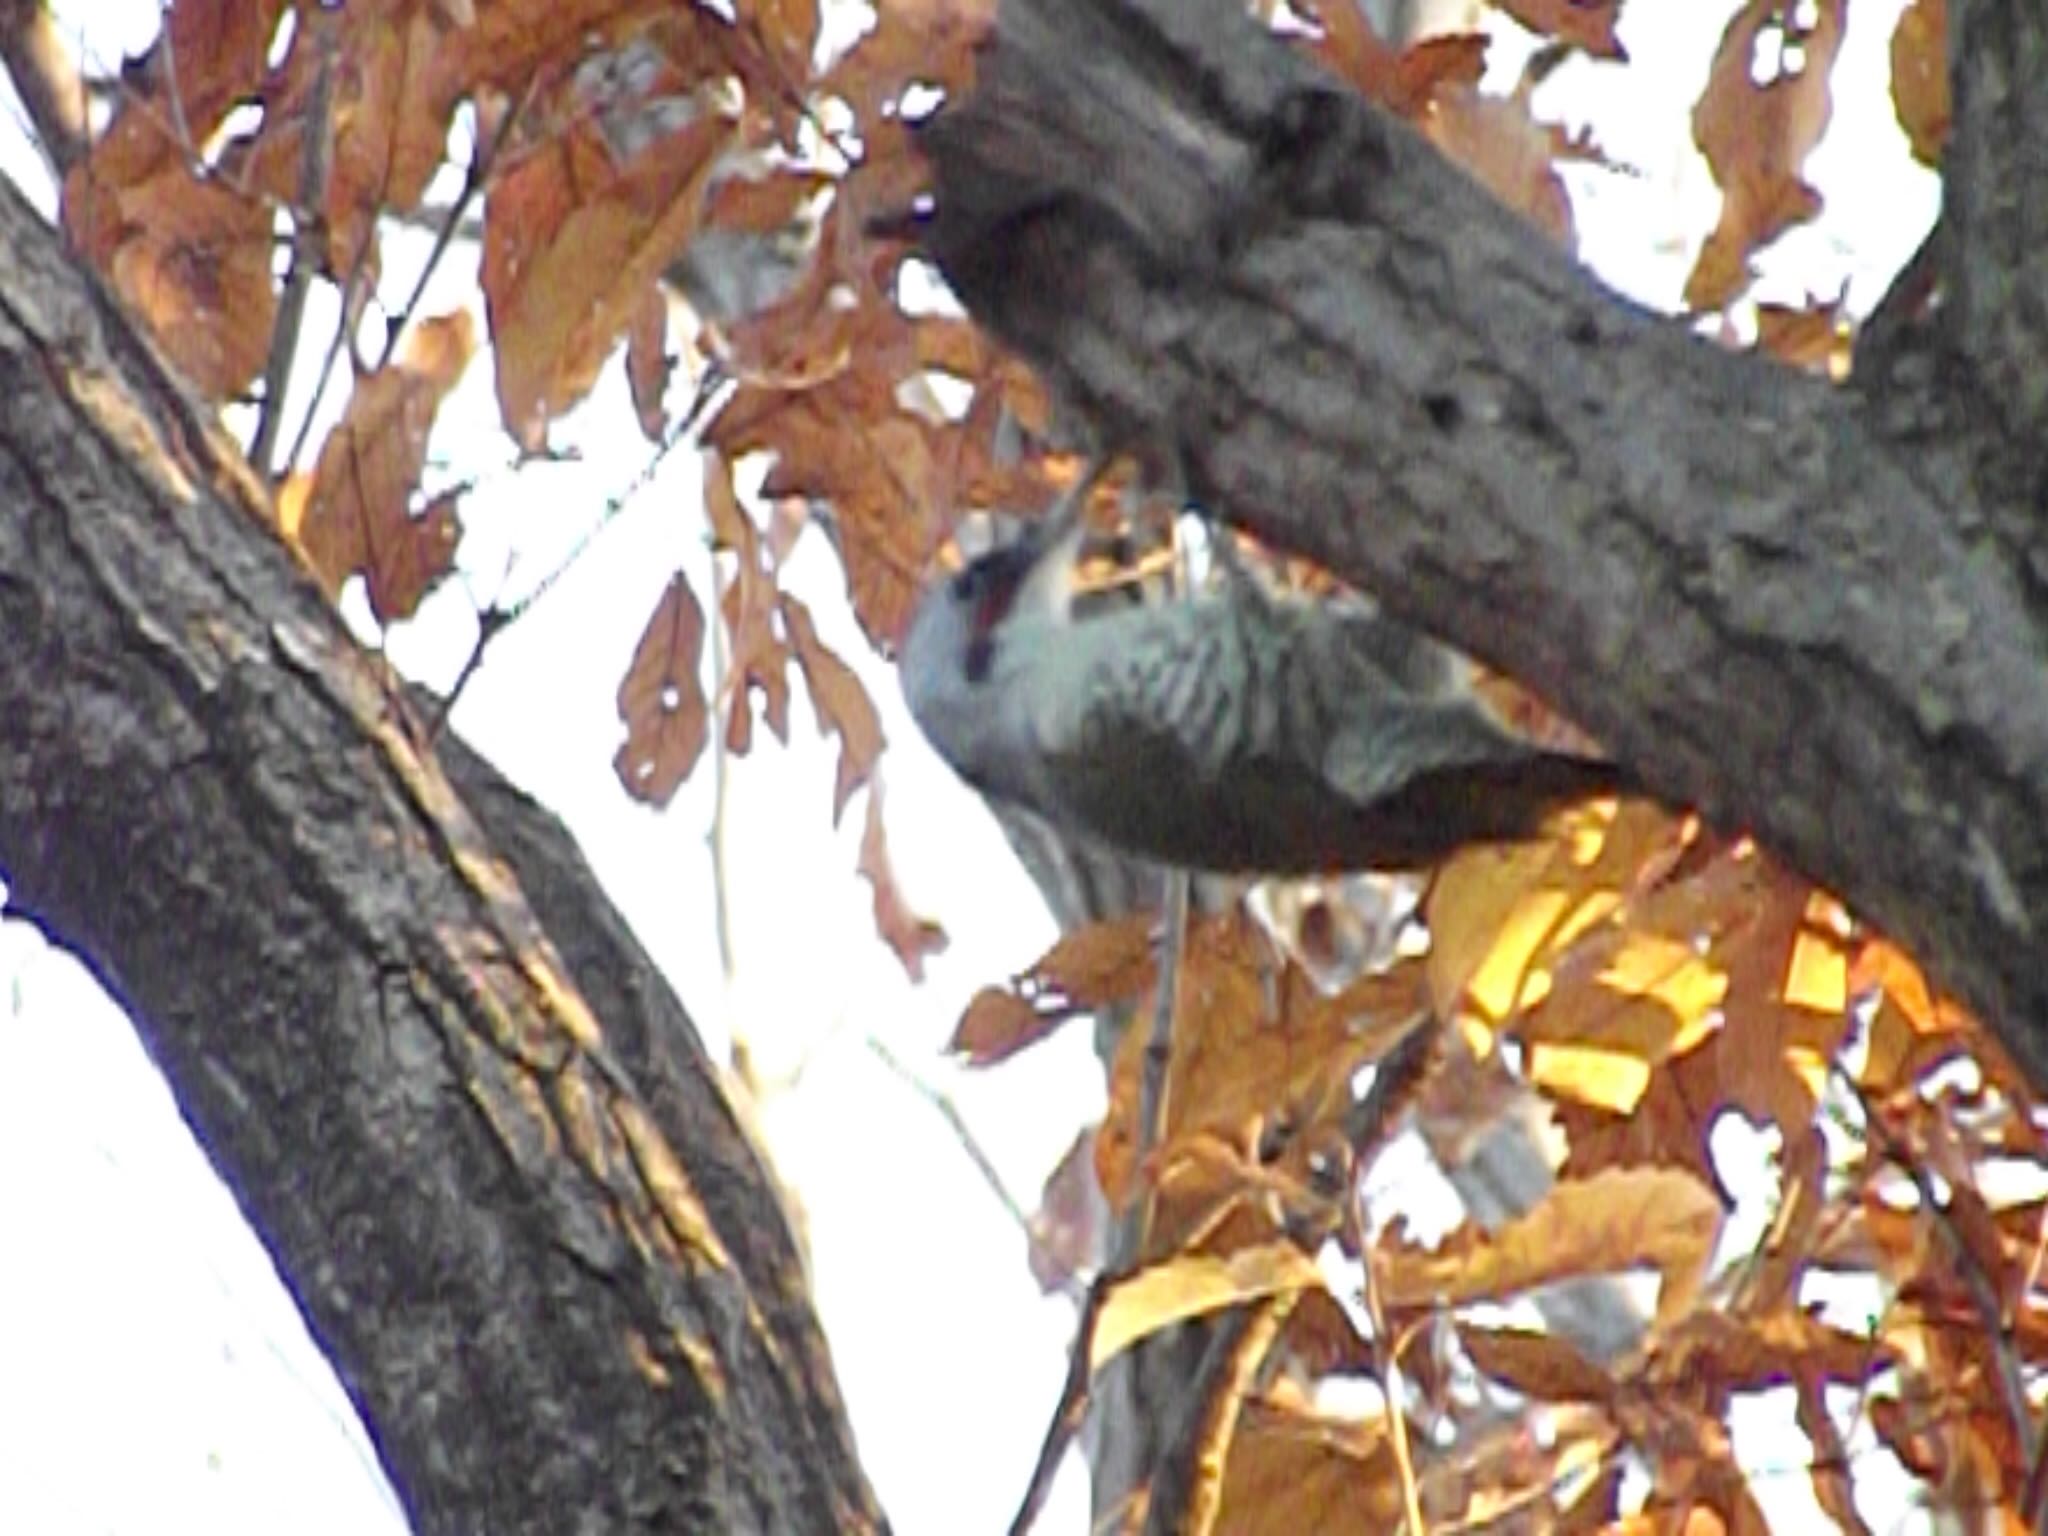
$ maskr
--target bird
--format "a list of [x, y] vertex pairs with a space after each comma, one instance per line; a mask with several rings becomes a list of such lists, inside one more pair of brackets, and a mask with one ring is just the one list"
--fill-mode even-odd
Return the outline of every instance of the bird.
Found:
[[985, 553], [928, 589], [916, 608], [898, 657], [902, 687], [912, 716], [943, 759], [984, 796], [1033, 811], [1063, 830], [1165, 865], [1223, 874], [1289, 875], [1426, 869], [1469, 844], [1527, 840], [1564, 806], [1632, 788], [1627, 770], [1608, 760], [1545, 748], [1511, 732], [1472, 697], [1450, 652], [1418, 631], [1366, 606], [1272, 593], [1241, 572], [1183, 600], [1161, 603], [1081, 601], [1074, 576], [1084, 525], [1075, 498], [1019, 541]]

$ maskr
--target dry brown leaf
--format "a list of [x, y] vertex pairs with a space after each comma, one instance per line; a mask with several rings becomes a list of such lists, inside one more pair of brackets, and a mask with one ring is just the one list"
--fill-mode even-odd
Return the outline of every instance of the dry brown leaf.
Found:
[[1150, 914], [1142, 914], [1094, 923], [1065, 935], [1037, 962], [1002, 988], [982, 988], [965, 1011], [948, 1046], [976, 1067], [995, 1064], [1040, 1041], [1070, 1019], [1143, 993], [1152, 987], [1155, 968], [1151, 935], [1156, 924]]
[[716, 451], [705, 454], [704, 502], [715, 548], [732, 551], [738, 556], [734, 573], [721, 598], [721, 614], [730, 642], [728, 670], [719, 705], [724, 710], [726, 750], [743, 757], [752, 747], [753, 697], [761, 696], [763, 717], [778, 740], [787, 743], [789, 694], [787, 670], [791, 652], [776, 624], [783, 615], [773, 572], [763, 566], [758, 532], [737, 501], [728, 460]]
[[[1819, 195], [1800, 178], [1804, 163], [1824, 132], [1831, 112], [1829, 77], [1842, 40], [1846, 0], [1818, 0], [1811, 29], [1797, 31], [1782, 0], [1748, 0], [1724, 31], [1705, 90], [1693, 113], [1693, 135], [1724, 195], [1720, 221], [1704, 245], [1686, 285], [1685, 300], [1693, 309], [1718, 309], [1737, 295], [1748, 281], [1750, 255], [1794, 225], [1812, 219], [1820, 209]], [[1775, 43], [1776, 72], [1761, 85], [1755, 80], [1761, 47]]]
[[323, 94], [327, 101], [327, 169], [323, 204], [328, 268], [344, 275], [375, 249], [375, 221], [382, 212], [415, 208], [446, 153], [450, 118], [473, 83], [465, 77], [457, 30], [436, 6], [362, 6], [302, 21], [278, 79], [266, 84], [263, 125], [252, 155], [251, 174], [255, 185], [281, 205], [297, 206], [303, 199], [304, 131]]
[[1234, 1536], [1379, 1536], [1400, 1527], [1404, 1509], [1399, 1467], [1381, 1418], [1363, 1424], [1336, 1419], [1267, 1397], [1245, 1402], [1225, 1463], [1219, 1531]]
[[[282, 0], [190, 0], [165, 11], [166, 35], [150, 52], [147, 67], [123, 71], [120, 106], [84, 161], [72, 169], [65, 183], [63, 221], [73, 246], [101, 271], [111, 275], [114, 253], [121, 245], [148, 232], [134, 217], [149, 214], [147, 206], [122, 208], [129, 195], [160, 177], [170, 176], [165, 187], [202, 185], [191, 169], [230, 108], [256, 93], [265, 78], [270, 43], [285, 8]], [[267, 243], [270, 226], [266, 215], [262, 228]]]
[[489, 192], [480, 279], [490, 316], [501, 414], [513, 438], [527, 448], [539, 447], [548, 421], [584, 397], [650, 286], [694, 233], [702, 191], [737, 126], [707, 91], [699, 91], [693, 120], [620, 161], [592, 118], [579, 121], [504, 173]]
[[1950, 131], [1952, 111], [1947, 54], [1946, 0], [1911, 0], [1901, 12], [1890, 43], [1893, 98], [1897, 117], [1916, 159], [1929, 166], [1938, 166]]
[[117, 197], [120, 235], [105, 267], [115, 288], [148, 325], [168, 355], [207, 398], [218, 402], [239, 390], [259, 373], [269, 352], [277, 305], [272, 264], [272, 215], [265, 203], [220, 180], [196, 181], [181, 163], [175, 163]]
[[1523, 216], [1567, 251], [1576, 248], [1571, 200], [1554, 164], [1561, 143], [1555, 130], [1533, 120], [1524, 95], [1493, 96], [1481, 93], [1476, 86], [1454, 85], [1438, 88], [1421, 120], [1426, 134], [1436, 146], [1488, 188], [1502, 203]]
[[1107, 1241], [1108, 1209], [1094, 1181], [1092, 1162], [1093, 1130], [1083, 1127], [1044, 1182], [1038, 1208], [1029, 1219], [1028, 1265], [1042, 1292], [1050, 1293], [1099, 1268]]
[[658, 806], [666, 805], [694, 768], [708, 741], [708, 708], [700, 681], [706, 615], [685, 576], [677, 571], [650, 618], [618, 690], [617, 707], [628, 734], [614, 758], [614, 770], [628, 796]]
[[1420, 117], [1440, 90], [1476, 86], [1484, 73], [1487, 39], [1479, 34], [1444, 35], [1424, 39], [1399, 50], [1380, 39], [1357, 4], [1325, 3], [1314, 7], [1322, 31], [1308, 45], [1312, 54], [1366, 98], [1405, 118]]
[[784, 625], [813, 702], [821, 733], [837, 733], [841, 743], [834, 788], [832, 823], [836, 826], [854, 790], [868, 782], [885, 743], [879, 717], [863, 683], [847, 664], [818, 638], [808, 607], [785, 592], [779, 597]]
[[1781, 1305], [1754, 1316], [1740, 1316], [1705, 1308], [1683, 1319], [1662, 1334], [1648, 1366], [1648, 1381], [1659, 1390], [1695, 1394], [1702, 1403], [1711, 1403], [1720, 1392], [1761, 1391], [1791, 1381], [1862, 1387], [1895, 1360], [1893, 1350], [1880, 1339], [1838, 1328], [1795, 1306]]
[[390, 366], [358, 382], [343, 417], [323, 447], [302, 508], [295, 497], [279, 503], [282, 530], [301, 547], [331, 598], [357, 569], [369, 573], [372, 610], [383, 624], [409, 615], [429, 587], [450, 567], [457, 533], [452, 504], [443, 496], [417, 518], [410, 512], [435, 416], [475, 352], [474, 324], [465, 310], [416, 325]]
[[894, 101], [909, 80], [922, 80], [954, 97], [972, 82], [974, 49], [993, 24], [995, 0], [881, 0], [875, 7], [875, 25], [820, 81], [821, 91], [844, 98], [862, 123], [881, 120], [884, 104]]
[[1852, 359], [1852, 332], [1842, 302], [1810, 299], [1806, 305], [1798, 309], [1768, 303], [1757, 305], [1758, 348], [1781, 361], [1839, 383], [1848, 377]]
[[1614, 30], [1623, 0], [1490, 0], [1497, 7], [1532, 32], [1570, 44], [1595, 57], [1623, 61], [1628, 58]]
[[660, 445], [668, 435], [665, 399], [674, 361], [668, 350], [668, 304], [659, 287], [649, 286], [636, 306], [627, 331], [626, 375], [638, 423], [648, 442]]
[[1460, 1342], [1479, 1370], [1526, 1396], [1550, 1402], [1573, 1401], [1604, 1402], [1614, 1394], [1616, 1384], [1604, 1369], [1588, 1361], [1568, 1340], [1553, 1335], [1514, 1329], [1490, 1329], [1461, 1324], [1458, 1331]]
[[1002, 987], [983, 987], [965, 1009], [948, 1044], [948, 1050], [964, 1057], [969, 1066], [983, 1067], [998, 1064], [1053, 1034], [1058, 1028], [1084, 1011], [1064, 1003], [1047, 1004], [1030, 1001]]
[[[1206, 1132], [1230, 1133], [1273, 1115], [1288, 1114], [1301, 1134], [1348, 1106], [1352, 1077], [1401, 1040], [1426, 1009], [1423, 967], [1406, 962], [1385, 975], [1365, 976], [1333, 997], [1323, 997], [1299, 967], [1286, 965], [1260, 931], [1238, 913], [1193, 923], [1184, 949], [1166, 1087], [1167, 1124], [1155, 1157], [1161, 1168], [1177, 1157], [1177, 1143]], [[1122, 1208], [1133, 1191], [1145, 1028], [1127, 1028], [1111, 1067], [1110, 1101], [1097, 1142], [1097, 1175], [1113, 1206]], [[1270, 986], [1278, 1015], [1266, 1006]]]
[[1644, 1168], [1604, 1172], [1587, 1179], [1558, 1184], [1539, 1204], [1489, 1237], [1467, 1226], [1435, 1253], [1398, 1249], [1381, 1256], [1381, 1290], [1389, 1304], [1407, 1306], [1456, 1305], [1479, 1300], [1499, 1300], [1542, 1284], [1647, 1265], [1663, 1277], [1658, 1306], [1659, 1319], [1682, 1315], [1696, 1294], [1721, 1223], [1721, 1203], [1699, 1179], [1676, 1170]]
[[1163, 1328], [1237, 1304], [1269, 1296], [1322, 1288], [1324, 1281], [1315, 1259], [1290, 1242], [1280, 1241], [1218, 1257], [1202, 1254], [1183, 1254], [1151, 1266], [1111, 1286], [1099, 1310], [1090, 1343], [1090, 1370], [1097, 1371], [1127, 1348]]
[[879, 934], [895, 953], [912, 981], [922, 981], [924, 956], [943, 952], [948, 942], [942, 926], [914, 914], [898, 889], [888, 856], [882, 819], [880, 785], [870, 786], [866, 818], [857, 870], [872, 887], [874, 916]]

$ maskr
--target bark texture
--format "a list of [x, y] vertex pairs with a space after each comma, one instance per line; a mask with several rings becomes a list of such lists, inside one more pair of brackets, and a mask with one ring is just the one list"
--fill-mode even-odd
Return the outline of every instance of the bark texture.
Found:
[[973, 93], [925, 131], [939, 181], [928, 246], [977, 319], [1043, 369], [1103, 448], [1135, 452], [1218, 516], [1320, 561], [1409, 619], [1523, 680], [1584, 725], [1659, 795], [1746, 830], [1900, 939], [1985, 1018], [2037, 1086], [2048, 1087], [2048, 543], [2047, 276], [2037, 258], [2048, 196], [2048, 13], [2006, 0], [1951, 3], [1957, 127], [1946, 166], [1948, 209], [1924, 292], [1882, 317], [1882, 345], [1846, 391], [1713, 346], [1614, 297], [1405, 128], [1348, 93], [1246, 19], [1235, 0], [1005, 0]]
[[884, 1524], [858, 1466], [802, 1270], [770, 1181], [686, 1019], [554, 821], [452, 743], [439, 762], [387, 668], [353, 644], [328, 604], [260, 520], [266, 503], [237, 458], [9, 187], [0, 189], [0, 856], [14, 902], [79, 951], [129, 1010], [187, 1117], [270, 1249], [357, 1405], [420, 1532], [875, 1531]]

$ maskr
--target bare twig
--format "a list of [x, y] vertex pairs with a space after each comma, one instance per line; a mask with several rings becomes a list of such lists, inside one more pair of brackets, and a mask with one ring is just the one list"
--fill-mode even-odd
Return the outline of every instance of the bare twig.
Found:
[[[1192, 877], [1185, 868], [1168, 870], [1163, 890], [1163, 931], [1157, 998], [1142, 1059], [1135, 1167], [1141, 1170], [1166, 1137], [1167, 1083], [1172, 1052], [1179, 983], [1186, 945]], [[1135, 1257], [1142, 1256], [1152, 1228], [1156, 1193], [1148, 1184], [1146, 1196], [1136, 1207], [1138, 1226], [1125, 1250]], [[1089, 489], [1110, 460], [1106, 455], [1091, 464], [1072, 493], [1072, 509], [1062, 508], [1069, 515], [1083, 518]], [[1193, 595], [1185, 548], [1176, 535], [1174, 572], [1178, 599]]]
[[698, 429], [708, 402], [702, 390], [692, 409], [677, 423], [628, 486], [607, 501], [596, 522], [526, 596], [509, 605], [494, 603], [478, 612], [479, 632], [452, 686], [439, 705], [429, 727], [429, 738], [436, 736], [470, 680], [480, 668], [490, 645], [498, 636], [531, 611], [532, 607], [570, 571], [609, 526], [650, 482], [671, 451]]
[[1034, 1227], [1030, 1215], [1013, 1196], [952, 1097], [902, 1061], [879, 1039], [869, 1034], [866, 1040], [869, 1050], [939, 1113], [997, 1200], [1016, 1223], [1039, 1262], [1039, 1272], [1056, 1276], [1060, 1292], [1078, 1304], [1086, 1300], [1086, 1286], [1057, 1255], [1052, 1252]]
[[1025, 1536], [1037, 1519], [1050, 1492], [1054, 1474], [1084, 1420], [1089, 1400], [1093, 1339], [1102, 1306], [1116, 1282], [1124, 1275], [1100, 1274], [1087, 1293], [1073, 1343], [1068, 1371], [1055, 1412], [1049, 1423], [1024, 1496], [1009, 1529], [1011, 1536]]
[[[1157, 996], [1141, 1061], [1139, 1108], [1134, 1166], [1142, 1173], [1153, 1152], [1164, 1142], [1166, 1128], [1168, 1075], [1171, 1061], [1178, 989], [1187, 936], [1190, 877], [1184, 869], [1170, 870], [1164, 885], [1164, 919]], [[1127, 1250], [1135, 1256], [1142, 1256], [1152, 1228], [1156, 1193], [1148, 1183], [1145, 1197], [1134, 1208], [1138, 1227]]]
[[189, 165], [199, 166], [202, 158], [192, 139], [180, 92], [174, 41], [174, 31], [167, 12], [159, 37], [161, 53], [160, 64], [165, 95], [170, 115], [170, 128]]
[[[712, 866], [715, 930], [723, 982], [729, 993], [736, 971], [730, 912], [727, 849], [730, 768], [725, 720], [715, 719], [712, 735], [714, 802], [707, 838]], [[707, 539], [712, 614], [709, 624], [712, 654], [712, 700], [723, 701], [726, 711], [746, 704], [740, 695], [727, 700], [728, 642], [719, 586], [719, 571], [716, 544]], [[737, 1029], [733, 1030], [733, 1048], [736, 1054], [742, 1049]]]
[[1376, 1277], [1375, 1254], [1363, 1200], [1363, 1179], [1356, 1179], [1352, 1189], [1360, 1238], [1365, 1304], [1372, 1326], [1374, 1347], [1386, 1401], [1390, 1442], [1402, 1488], [1407, 1536], [1426, 1536], [1416, 1475], [1408, 1437], [1403, 1400], [1405, 1395], [1398, 1363], [1398, 1351], [1389, 1331]]
[[1830, 1069], [1862, 1109], [1865, 1124], [1884, 1158], [1908, 1177], [1986, 1331], [2001, 1394], [2020, 1455], [2030, 1468], [2020, 1510], [2023, 1520], [2036, 1531], [2048, 1533], [2048, 1508], [2044, 1508], [2043, 1445], [2029, 1404], [2010, 1329], [1994, 1278], [1984, 1271], [1956, 1226], [1921, 1160], [1887, 1124], [1861, 1088], [1837, 1060]]
[[257, 471], [274, 485], [280, 470], [272, 461], [282, 422], [288, 378], [296, 357], [310, 288], [321, 263], [327, 229], [326, 206], [333, 141], [331, 118], [340, 38], [339, 17], [317, 10], [307, 24], [316, 29], [309, 41], [318, 54], [314, 86], [302, 128], [301, 157], [293, 223], [292, 253], [266, 364], [259, 415], [248, 458]]
[[376, 364], [376, 371], [388, 366], [404, 334], [418, 310], [427, 285], [463, 224], [468, 205], [483, 191], [504, 148], [536, 96], [539, 76], [530, 74], [498, 131], [485, 142], [480, 112], [476, 115], [477, 133], [475, 149], [466, 168], [464, 186], [438, 230], [434, 244], [401, 310], [388, 322], [385, 343]]
[[69, 170], [85, 156], [90, 146], [86, 91], [77, 63], [41, 0], [0, 0], [0, 59], [27, 113], [34, 143], [60, 184]]

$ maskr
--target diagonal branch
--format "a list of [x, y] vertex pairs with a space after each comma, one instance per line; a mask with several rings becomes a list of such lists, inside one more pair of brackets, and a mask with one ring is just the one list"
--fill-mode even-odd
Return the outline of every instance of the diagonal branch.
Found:
[[1991, 1024], [2037, 1084], [2048, 1084], [2048, 964], [2048, 654], [2032, 551], [2002, 548], [1988, 530], [2017, 524], [1969, 475], [1936, 477], [1883, 433], [1880, 403], [1714, 347], [1611, 296], [1403, 126], [1337, 87], [1222, 0], [1005, 0], [974, 92], [925, 131], [939, 186], [926, 244], [976, 318], [1037, 365], [1101, 440], [1135, 444], [1214, 512], [1373, 591], [1393, 610], [1523, 680], [1593, 731], [1657, 793], [1761, 839], [1908, 944]]

